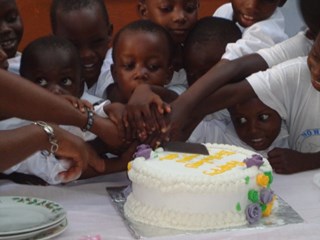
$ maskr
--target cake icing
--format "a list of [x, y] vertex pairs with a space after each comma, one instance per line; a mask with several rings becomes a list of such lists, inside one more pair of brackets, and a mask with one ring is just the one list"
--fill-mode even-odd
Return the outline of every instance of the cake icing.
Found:
[[[132, 183], [132, 191], [129, 195], [124, 206], [125, 215], [130, 219], [152, 225], [185, 230], [200, 230], [213, 229], [255, 223], [263, 216], [268, 216], [271, 212], [273, 203], [275, 198], [270, 186], [272, 182], [272, 169], [268, 161], [253, 152], [239, 147], [219, 144], [205, 144], [210, 155], [191, 154], [171, 152], [167, 152], [160, 148], [153, 151], [144, 147], [139, 148], [141, 154], [137, 153], [135, 159], [128, 165], [128, 175]], [[150, 158], [146, 159], [145, 154], [146, 150], [149, 154]]]

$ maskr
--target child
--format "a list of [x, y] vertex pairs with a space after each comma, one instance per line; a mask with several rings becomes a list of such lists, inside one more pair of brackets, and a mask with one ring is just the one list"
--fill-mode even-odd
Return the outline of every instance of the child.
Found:
[[[29, 79], [39, 85], [60, 96], [72, 94], [74, 98], [82, 95], [83, 89], [83, 82], [81, 76], [81, 67], [80, 58], [77, 49], [67, 40], [61, 37], [49, 36], [37, 39], [30, 43], [23, 52], [20, 71], [21, 75]], [[64, 181], [59, 178], [59, 173], [69, 167], [68, 161], [57, 161], [54, 155], [44, 155], [39, 151], [28, 158], [22, 163], [15, 166], [6, 173], [14, 171], [31, 174], [35, 174], [50, 184], [56, 184]], [[125, 153], [122, 155], [127, 157], [124, 161], [120, 156], [118, 161], [114, 161], [105, 160], [109, 167], [104, 173], [116, 171], [124, 170], [129, 156]], [[67, 126], [62, 127], [88, 141], [95, 138], [95, 135], [83, 132], [78, 128]], [[1, 123], [2, 127], [6, 129], [13, 128], [26, 123], [22, 123], [17, 119], [10, 119]], [[114, 127], [109, 120], [103, 119], [110, 126], [103, 130], [107, 130], [111, 141], [117, 142], [117, 135], [114, 134]], [[85, 178], [97, 175], [97, 173], [89, 169], [80, 177]], [[75, 103], [80, 104], [80, 100]], [[99, 108], [103, 109], [103, 105]], [[89, 105], [85, 103], [84, 106]]]
[[2, 49], [0, 45], [0, 68], [6, 70], [8, 69], [8, 66], [7, 55]]
[[15, 0], [1, 0], [0, 3], [0, 45], [7, 56], [9, 65], [8, 71], [19, 74], [20, 59], [21, 55], [18, 51], [18, 46], [22, 38], [23, 34], [23, 26], [17, 6]]
[[115, 83], [108, 88], [108, 93], [109, 99], [113, 102], [127, 103], [136, 87], [142, 83], [152, 85], [164, 87], [171, 79], [173, 72], [172, 59], [173, 55], [172, 53], [174, 48], [172, 39], [165, 29], [159, 25], [147, 20], [138, 20], [127, 25], [119, 31], [115, 37], [113, 44], [113, 53], [112, 51], [113, 63], [111, 69]]
[[[268, 159], [276, 172], [286, 174], [315, 169], [320, 167], [319, 154], [320, 149], [319, 140], [319, 133], [320, 125], [318, 119], [318, 111], [320, 104], [320, 82], [319, 77], [320, 39], [320, 35], [318, 35], [310, 53], [307, 57], [301, 57], [290, 60], [276, 66], [264, 72], [259, 72], [250, 76], [245, 80], [235, 84], [229, 84], [216, 91], [210, 98], [211, 106], [205, 105], [198, 106], [200, 111], [204, 110], [203, 114], [210, 112], [215, 111], [224, 107], [229, 107], [236, 103], [250, 98], [256, 96], [266, 105], [278, 112], [287, 125], [289, 133], [289, 145], [290, 149], [276, 148], [268, 153]], [[224, 98], [224, 102], [218, 101]]]
[[104, 93], [108, 85], [113, 82], [110, 71], [111, 51], [108, 51], [111, 39], [113, 28], [112, 24], [110, 23], [108, 13], [103, 0], [53, 0], [51, 8], [51, 20], [52, 30], [55, 35], [64, 37], [70, 40], [79, 50], [82, 62], [82, 69], [85, 82], [89, 93], [98, 97], [105, 98]]
[[183, 44], [187, 36], [188, 32], [192, 29], [196, 22], [198, 18], [199, 0], [180, 0], [168, 1], [142, 0], [138, 0], [138, 13], [142, 19], [148, 19], [164, 27], [170, 34], [174, 40], [176, 45], [175, 54], [174, 68], [175, 72], [168, 88], [178, 94], [180, 94], [185, 91], [188, 86], [186, 78], [185, 72], [182, 67], [182, 50]]
[[241, 38], [241, 32], [239, 28], [230, 20], [225, 19], [216, 17], [205, 17], [200, 19], [189, 33], [184, 45], [184, 52], [183, 56], [184, 60], [184, 67], [187, 74], [187, 80], [190, 87], [195, 81], [209, 70], [213, 66], [220, 60], [225, 51], [225, 49], [228, 43], [235, 42]]
[[224, 59], [231, 60], [255, 52], [260, 49], [273, 46], [274, 44], [287, 39], [288, 37], [285, 30], [284, 18], [281, 11], [276, 8], [283, 6], [286, 0], [232, 0], [231, 3], [227, 3], [218, 8], [215, 12], [213, 16], [226, 18], [235, 21], [241, 29], [243, 34], [241, 39], [234, 43], [228, 45], [225, 53], [222, 58]]

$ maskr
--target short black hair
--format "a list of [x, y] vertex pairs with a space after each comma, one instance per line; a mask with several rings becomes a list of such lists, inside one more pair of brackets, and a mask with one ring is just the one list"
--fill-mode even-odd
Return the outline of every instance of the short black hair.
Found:
[[204, 17], [198, 20], [194, 27], [192, 28], [187, 37], [185, 43], [185, 48], [189, 48], [187, 47], [193, 45], [196, 43], [202, 44], [207, 42], [214, 41], [218, 42], [222, 44], [226, 45], [231, 42], [234, 42], [241, 38], [242, 36], [241, 30], [239, 28], [233, 21], [226, 19], [218, 17], [214, 17], [208, 16], [210, 17]]
[[123, 33], [128, 31], [139, 32], [147, 32], [159, 34], [163, 35], [167, 40], [168, 48], [170, 56], [170, 58], [172, 58], [175, 51], [174, 46], [174, 42], [171, 36], [167, 30], [164, 27], [149, 20], [145, 20], [141, 19], [142, 20], [137, 20], [130, 23], [123, 27], [115, 36], [113, 40], [113, 44], [112, 57], [114, 62], [116, 54], [116, 48], [120, 37]]
[[81, 72], [81, 62], [80, 55], [77, 49], [70, 41], [65, 38], [57, 36], [52, 35], [48, 35], [48, 36], [39, 37], [31, 42], [23, 49], [21, 58], [20, 69], [20, 76], [24, 76], [27, 69], [30, 64], [33, 60], [33, 57], [37, 54], [42, 53], [46, 51], [56, 51], [57, 49], [61, 49], [72, 56], [75, 56], [76, 58], [79, 62], [79, 69]]
[[53, 0], [51, 6], [50, 12], [51, 26], [53, 32], [57, 31], [56, 30], [57, 24], [57, 11], [60, 10], [67, 13], [76, 10], [87, 8], [89, 8], [93, 6], [98, 5], [105, 19], [107, 25], [109, 25], [110, 24], [108, 12], [104, 2], [104, 0]]
[[300, 11], [303, 18], [303, 19], [308, 27], [311, 31], [314, 36], [312, 37], [315, 37], [320, 31], [320, 1], [318, 0], [300, 0], [299, 3]]

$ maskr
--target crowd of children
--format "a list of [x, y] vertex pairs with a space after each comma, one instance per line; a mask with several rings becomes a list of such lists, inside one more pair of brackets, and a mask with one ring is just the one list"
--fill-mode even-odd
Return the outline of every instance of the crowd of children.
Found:
[[[319, 102], [320, 80], [320, 39], [317, 35], [320, 29], [320, 4], [315, 0], [299, 0], [299, 7], [307, 28], [289, 39], [284, 30], [286, 22], [280, 10], [287, 0], [232, 0], [218, 8], [211, 16], [199, 18], [197, 14], [202, 1], [196, 0], [177, 0], [171, 1], [137, 0], [137, 8], [140, 19], [128, 24], [113, 36], [113, 27], [103, 0], [52, 0], [50, 14], [52, 35], [40, 37], [29, 43], [21, 53], [17, 51], [24, 29], [15, 0], [0, 0], [0, 69], [0, 78], [7, 78], [16, 83], [29, 81], [47, 90], [46, 94], [38, 88], [28, 87], [23, 89], [29, 96], [36, 90], [49, 99], [47, 106], [32, 108], [32, 112], [24, 113], [22, 107], [15, 111], [13, 103], [5, 109], [1, 104], [0, 121], [0, 155], [3, 161], [13, 162], [1, 165], [2, 177], [8, 177], [20, 182], [54, 184], [125, 170], [138, 144], [144, 143], [156, 148], [165, 141], [176, 140], [202, 143], [209, 142], [232, 144], [257, 151], [268, 158], [276, 173], [288, 174], [318, 168], [320, 126], [316, 118]], [[34, 147], [11, 160], [2, 140], [12, 130], [29, 127], [33, 120], [42, 120], [34, 125], [43, 129], [49, 138], [49, 144]], [[88, 156], [82, 165], [83, 169], [71, 172], [79, 158], [68, 156], [67, 151], [73, 152], [73, 145], [60, 146], [66, 141], [52, 141], [55, 132], [68, 136], [65, 131], [77, 136]], [[64, 102], [66, 111], [81, 119], [77, 122], [65, 112], [59, 117], [46, 113], [55, 109], [53, 101], [59, 106]], [[29, 140], [36, 146], [38, 139]], [[31, 103], [38, 100], [32, 96]], [[56, 124], [46, 124], [45, 120]], [[20, 86], [29, 86], [28, 82]], [[63, 154], [60, 149], [67, 149]]]

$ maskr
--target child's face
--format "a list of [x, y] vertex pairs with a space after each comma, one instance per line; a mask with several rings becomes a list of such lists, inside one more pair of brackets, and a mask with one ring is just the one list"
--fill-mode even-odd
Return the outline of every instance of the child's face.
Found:
[[173, 38], [176, 43], [183, 43], [187, 35], [190, 30], [194, 25], [198, 19], [198, 15], [199, 1], [197, 0], [139, 0], [138, 10], [140, 15], [143, 19], [148, 19], [162, 26], [167, 29]]
[[320, 91], [320, 35], [318, 35], [308, 56], [308, 61], [307, 59], [309, 69], [310, 69], [311, 74], [311, 78], [312, 78], [311, 82], [314, 88], [318, 91]]
[[14, 57], [16, 53], [23, 34], [23, 27], [18, 10], [16, 4], [15, 0], [0, 0], [0, 45], [7, 55], [9, 59], [10, 58]]
[[282, 0], [231, 0], [232, 5], [234, 12], [234, 20], [239, 23], [242, 27], [249, 27], [254, 24], [260, 21], [266, 20], [267, 19], [273, 14], [277, 7], [281, 4]]
[[230, 115], [236, 131], [239, 138], [248, 145], [257, 150], [265, 150], [271, 145], [278, 135], [280, 131], [281, 127], [281, 119], [277, 112], [263, 104], [258, 98], [253, 98], [243, 103], [237, 105], [229, 109]]
[[184, 67], [186, 71], [188, 83], [191, 85], [209, 70], [213, 66], [220, 60], [223, 53], [225, 49], [217, 43], [213, 47], [213, 44], [207, 43], [199, 44], [201, 43], [195, 43], [194, 45], [184, 49]]
[[165, 37], [159, 34], [139, 31], [129, 31], [129, 30], [122, 33], [114, 50], [116, 51], [114, 62], [111, 68], [114, 80], [117, 84], [122, 95], [123, 95], [127, 101], [136, 87], [140, 84], [145, 83], [153, 85], [163, 86], [168, 83], [172, 76], [172, 67], [170, 64], [170, 54], [167, 46]]
[[71, 56], [69, 53], [62, 49], [58, 49], [54, 51], [47, 51], [43, 53], [35, 54], [33, 58], [32, 64], [29, 65], [22, 76], [30, 80], [40, 86], [57, 95], [71, 95], [80, 98], [83, 90], [79, 62], [77, 59], [78, 56]]
[[104, 59], [110, 43], [112, 32], [112, 26], [107, 22], [99, 8], [101, 6], [95, 5], [94, 7], [77, 10], [67, 13], [59, 11], [57, 13], [56, 35], [64, 37], [71, 41], [79, 50], [82, 62], [82, 68], [84, 79], [90, 88], [98, 79]]

